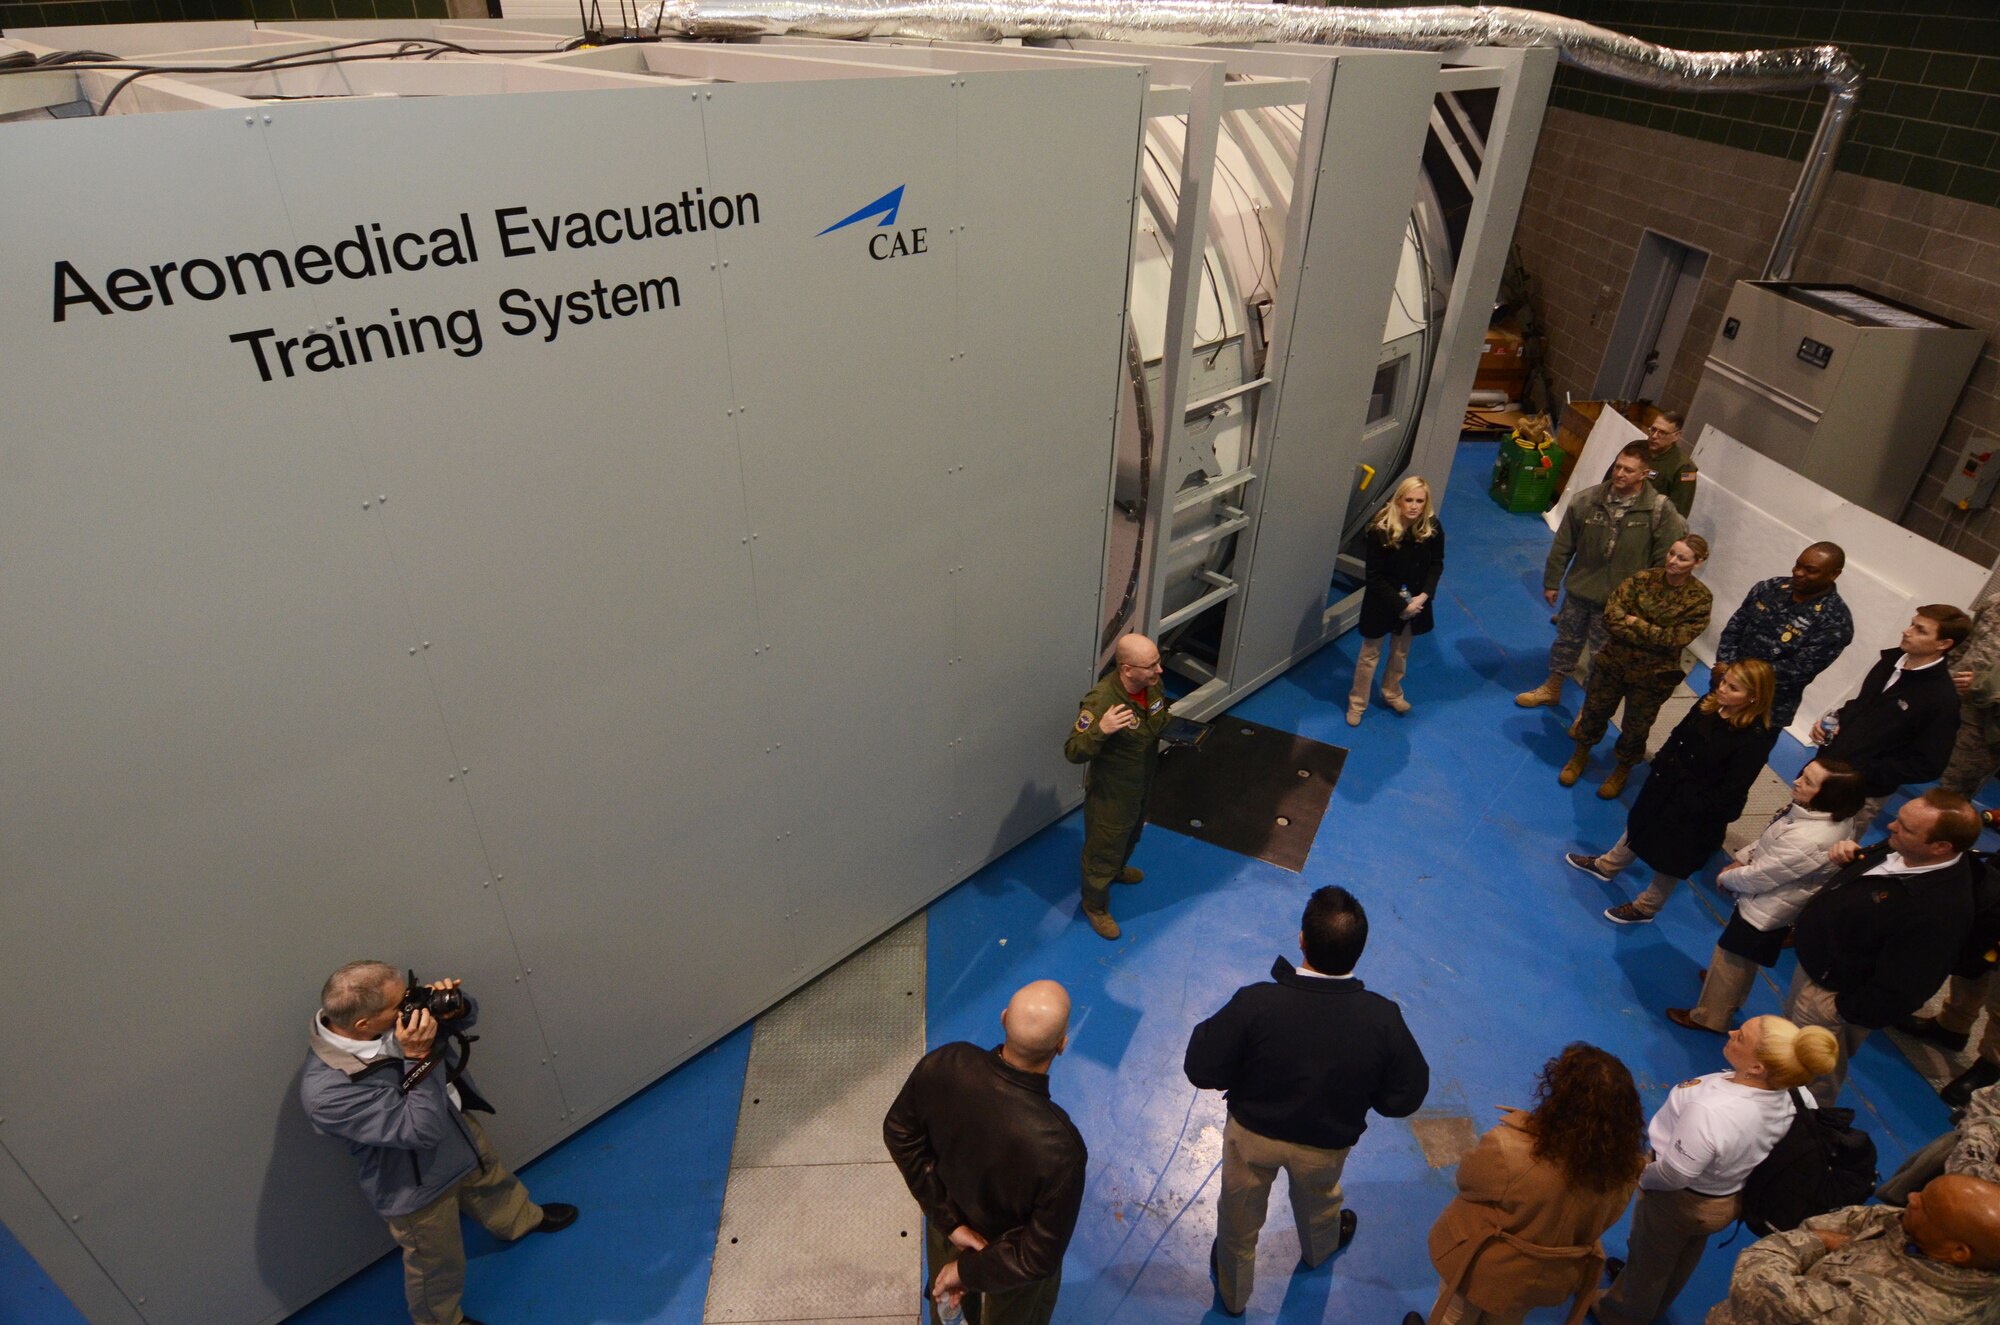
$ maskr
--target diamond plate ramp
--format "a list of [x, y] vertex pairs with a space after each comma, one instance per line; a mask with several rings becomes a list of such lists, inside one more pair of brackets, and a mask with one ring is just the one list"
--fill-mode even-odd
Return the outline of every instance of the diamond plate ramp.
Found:
[[921, 914], [902, 924], [760, 1017], [754, 1030], [703, 1320], [714, 1325], [833, 1325], [913, 1325], [920, 1311], [922, 1216], [882, 1146], [881, 1120], [924, 1047], [925, 919]]
[[837, 1320], [894, 1316], [906, 1322], [915, 1319], [920, 1291], [921, 1215], [892, 1163], [797, 1165], [736, 1170], [730, 1176], [718, 1234], [705, 1321], [719, 1323]]

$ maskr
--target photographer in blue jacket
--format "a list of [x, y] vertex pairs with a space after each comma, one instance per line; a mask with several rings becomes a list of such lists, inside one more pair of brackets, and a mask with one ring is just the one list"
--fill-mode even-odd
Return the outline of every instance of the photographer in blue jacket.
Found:
[[478, 1006], [454, 978], [425, 985], [382, 962], [360, 960], [341, 967], [327, 979], [311, 1025], [308, 1054], [300, 1088], [302, 1105], [316, 1130], [342, 1140], [358, 1162], [360, 1186], [403, 1250], [406, 1298], [413, 1325], [480, 1325], [461, 1312], [466, 1262], [458, 1215], [462, 1209], [502, 1241], [563, 1230], [577, 1219], [574, 1205], [534, 1203], [522, 1183], [499, 1161], [471, 1111], [494, 1112], [462, 1073]]

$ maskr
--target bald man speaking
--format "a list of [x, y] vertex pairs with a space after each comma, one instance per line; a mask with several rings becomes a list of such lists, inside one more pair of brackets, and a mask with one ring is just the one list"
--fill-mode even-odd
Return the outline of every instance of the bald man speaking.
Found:
[[963, 1041], [944, 1045], [919, 1060], [884, 1120], [884, 1142], [926, 1218], [926, 1250], [933, 1273], [931, 1321], [936, 1325], [938, 1302], [959, 1304], [972, 1325], [1048, 1325], [1057, 1300], [1063, 1257], [1075, 1226], [1084, 1188], [1087, 1148], [1065, 1111], [1050, 1099], [1048, 1068], [1066, 1047], [1070, 999], [1061, 984], [1043, 979], [1017, 990], [1001, 1017], [1005, 1042], [991, 1051]]
[[1143, 634], [1125, 634], [1116, 641], [1113, 669], [1085, 696], [1064, 748], [1070, 763], [1086, 764], [1084, 809], [1085, 841], [1082, 854], [1081, 911], [1096, 934], [1115, 941], [1122, 931], [1110, 913], [1109, 891], [1111, 883], [1138, 883], [1144, 875], [1128, 864], [1144, 825], [1147, 800], [1158, 763], [1159, 736], [1170, 718], [1170, 704], [1160, 683], [1163, 674], [1159, 649]]
[[1705, 1325], [1795, 1325], [1801, 1321], [1849, 1325], [1986, 1325], [2000, 1313], [2000, 1186], [1969, 1176], [1944, 1174], [1910, 1196], [1907, 1209], [1857, 1205], [1806, 1220], [1797, 1230], [1768, 1236], [1741, 1252], [1734, 1269], [1728, 1299], [1710, 1310]]

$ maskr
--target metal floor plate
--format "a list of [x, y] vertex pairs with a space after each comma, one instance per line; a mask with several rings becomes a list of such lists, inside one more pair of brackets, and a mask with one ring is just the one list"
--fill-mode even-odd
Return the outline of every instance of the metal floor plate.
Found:
[[704, 1317], [714, 1325], [786, 1322], [796, 1325], [910, 1325], [920, 1312], [922, 1216], [882, 1146], [881, 1121], [911, 1068], [924, 1052], [925, 918], [918, 914], [759, 1017], [753, 1034]]
[[892, 1163], [848, 1165], [801, 1165], [735, 1170], [730, 1176], [718, 1233], [705, 1319], [715, 1324], [893, 1317], [913, 1321], [920, 1301], [921, 1214]]

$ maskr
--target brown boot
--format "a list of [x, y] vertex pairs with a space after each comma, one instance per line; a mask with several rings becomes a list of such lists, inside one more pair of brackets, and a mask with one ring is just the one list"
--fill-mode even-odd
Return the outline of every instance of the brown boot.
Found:
[[1615, 799], [1623, 791], [1633, 764], [1619, 760], [1612, 771], [1598, 788], [1596, 793], [1599, 798], [1607, 800]]
[[1564, 682], [1564, 678], [1559, 674], [1551, 674], [1543, 684], [1535, 689], [1517, 694], [1515, 698], [1516, 705], [1526, 708], [1532, 708], [1555, 704], [1560, 700]]
[[1574, 753], [1559, 773], [1559, 783], [1566, 788], [1576, 784], [1587, 767], [1591, 747], [1580, 742], [1575, 745]]
[[1121, 935], [1121, 930], [1118, 924], [1108, 911], [1096, 911], [1085, 909], [1083, 915], [1095, 933], [1106, 940], [1117, 940]]

